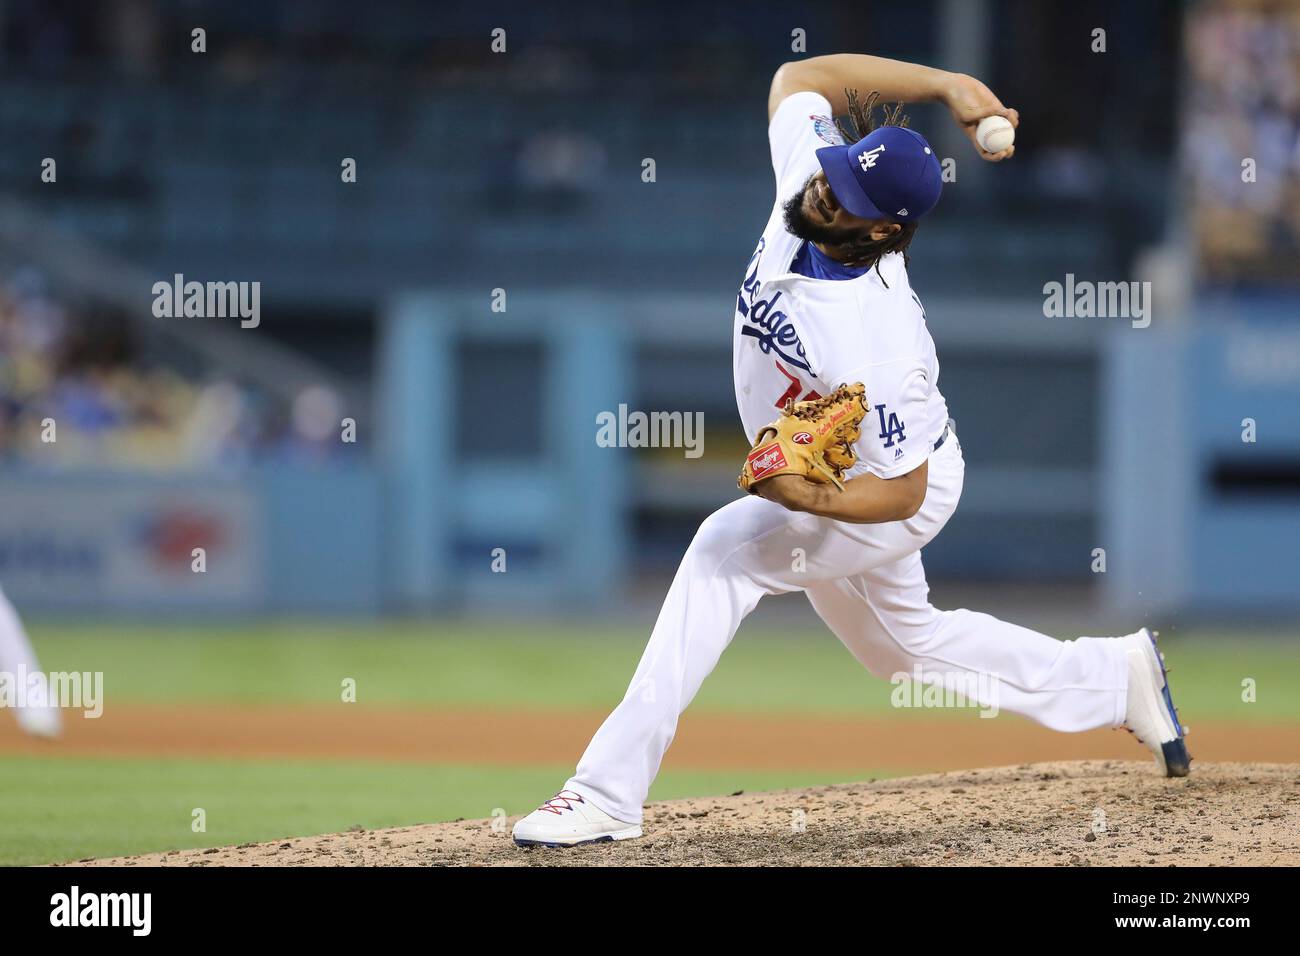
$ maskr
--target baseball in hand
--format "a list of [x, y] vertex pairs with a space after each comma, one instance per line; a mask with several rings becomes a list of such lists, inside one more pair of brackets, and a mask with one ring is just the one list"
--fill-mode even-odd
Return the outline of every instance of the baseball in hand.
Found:
[[1001, 116], [994, 115], [986, 117], [979, 122], [976, 131], [976, 139], [982, 149], [991, 154], [998, 153], [1008, 148], [1014, 143], [1015, 131], [1009, 120]]

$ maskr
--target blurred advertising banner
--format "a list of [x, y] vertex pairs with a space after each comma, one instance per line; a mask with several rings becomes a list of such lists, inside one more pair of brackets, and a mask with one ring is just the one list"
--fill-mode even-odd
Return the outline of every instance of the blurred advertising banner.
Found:
[[0, 480], [0, 583], [15, 601], [51, 607], [135, 609], [253, 608], [265, 599], [260, 496], [235, 484], [160, 482], [124, 477], [112, 480], [51, 476]]

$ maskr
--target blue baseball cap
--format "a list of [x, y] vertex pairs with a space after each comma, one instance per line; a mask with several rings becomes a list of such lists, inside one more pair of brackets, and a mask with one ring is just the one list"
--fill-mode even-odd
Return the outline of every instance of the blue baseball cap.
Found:
[[906, 128], [886, 126], [874, 131], [854, 144], [824, 147], [817, 150], [816, 154], [836, 200], [853, 215], [867, 219], [882, 219], [902, 223], [918, 220], [936, 205], [942, 189], [941, 167], [929, 144], [919, 133]]

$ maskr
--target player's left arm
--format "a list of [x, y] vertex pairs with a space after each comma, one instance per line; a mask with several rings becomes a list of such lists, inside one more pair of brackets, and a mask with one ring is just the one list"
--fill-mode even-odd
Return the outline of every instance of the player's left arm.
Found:
[[[879, 523], [906, 520], [918, 513], [926, 497], [928, 482], [928, 460], [931, 446], [918, 424], [927, 419], [927, 406], [933, 389], [930, 370], [922, 357], [913, 355], [859, 365], [853, 359], [861, 357], [866, 345], [855, 345], [845, 337], [823, 363], [828, 381], [863, 382], [868, 418], [862, 422], [861, 434], [853, 446], [854, 457], [867, 471], [845, 481], [844, 490], [796, 475], [774, 476], [755, 485], [757, 493], [787, 508], [852, 523]], [[875, 348], [883, 351], [889, 347], [878, 343]]]
[[887, 479], [868, 473], [846, 480], [843, 492], [830, 484], [816, 483], [797, 475], [779, 475], [762, 481], [754, 487], [757, 494], [792, 511], [800, 511], [850, 523], [880, 523], [910, 519], [919, 511], [924, 501], [928, 485], [928, 459], [908, 473]]

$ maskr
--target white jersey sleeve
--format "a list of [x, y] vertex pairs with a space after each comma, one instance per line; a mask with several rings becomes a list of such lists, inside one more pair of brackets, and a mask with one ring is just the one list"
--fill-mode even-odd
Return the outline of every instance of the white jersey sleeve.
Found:
[[828, 100], [820, 94], [808, 90], [791, 94], [780, 103], [769, 125], [769, 142], [776, 183], [777, 202], [783, 202], [800, 189], [810, 176], [821, 168], [814, 151], [828, 145], [841, 145], [843, 141], [834, 123], [832, 108]]
[[897, 360], [856, 368], [839, 377], [847, 383], [863, 382], [869, 409], [861, 424], [861, 436], [855, 447], [861, 469], [885, 480], [909, 473], [927, 460], [932, 450], [931, 401], [931, 373], [920, 358]]

